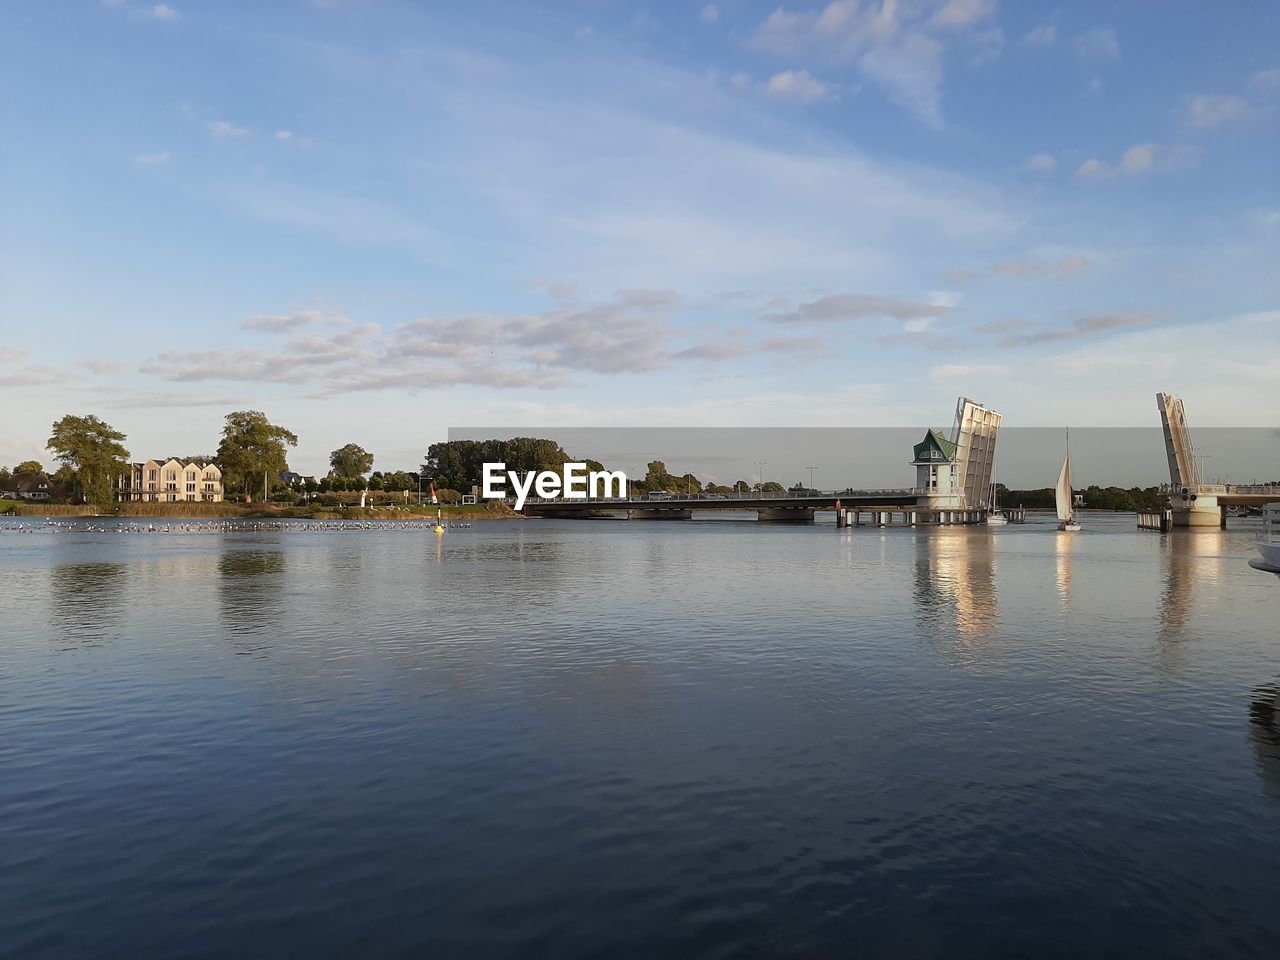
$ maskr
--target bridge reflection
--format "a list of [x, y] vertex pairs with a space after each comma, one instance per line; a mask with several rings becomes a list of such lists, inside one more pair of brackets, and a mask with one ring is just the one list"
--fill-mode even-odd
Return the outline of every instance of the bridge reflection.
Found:
[[1258, 687], [1252, 692], [1249, 713], [1249, 738], [1254, 751], [1264, 792], [1270, 798], [1280, 801], [1280, 683], [1272, 682]]

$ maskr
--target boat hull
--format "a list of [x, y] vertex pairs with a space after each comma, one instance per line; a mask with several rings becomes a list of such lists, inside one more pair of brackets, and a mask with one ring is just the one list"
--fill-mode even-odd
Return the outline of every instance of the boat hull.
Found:
[[1280, 542], [1263, 542], [1259, 544], [1259, 550], [1264, 561], [1270, 565], [1276, 567], [1280, 567]]
[[1069, 521], [1059, 523], [1058, 530], [1062, 532], [1077, 532], [1081, 530], [1081, 526], [1077, 523]]

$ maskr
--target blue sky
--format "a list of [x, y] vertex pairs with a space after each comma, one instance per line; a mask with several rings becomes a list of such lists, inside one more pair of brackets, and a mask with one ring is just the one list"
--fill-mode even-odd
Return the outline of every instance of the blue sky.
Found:
[[137, 457], [213, 450], [227, 410], [257, 407], [301, 435], [294, 466], [319, 471], [331, 450], [352, 440], [374, 451], [380, 467], [406, 468], [451, 425], [728, 426], [947, 425], [959, 393], [998, 407], [1011, 425], [1154, 425], [1156, 390], [1181, 392], [1194, 425], [1274, 426], [1280, 372], [1280, 8], [1268, 3], [1021, 3], [969, 0], [678, 3], [570, 2], [419, 3], [343, 0], [262, 3], [16, 2], [5, 5], [0, 33], [0, 178], [0, 463], [39, 456], [51, 422], [66, 412], [96, 412], [124, 430]]

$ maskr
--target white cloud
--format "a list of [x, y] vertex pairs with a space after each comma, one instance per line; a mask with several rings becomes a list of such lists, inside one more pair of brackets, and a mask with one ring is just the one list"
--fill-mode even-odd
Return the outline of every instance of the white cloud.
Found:
[[928, 372], [928, 378], [935, 380], [971, 380], [1005, 378], [1012, 375], [1010, 368], [999, 364], [970, 364], [950, 363], [931, 367]]
[[1022, 37], [1019, 43], [1025, 46], [1053, 46], [1056, 42], [1057, 36], [1056, 27], [1052, 25], [1042, 24], [1035, 27]]
[[274, 137], [277, 141], [284, 142], [294, 139], [294, 135], [291, 131], [283, 129], [277, 129], [274, 133]]
[[1112, 313], [1089, 315], [1077, 318], [1067, 327], [1044, 329], [1030, 333], [1004, 336], [996, 343], [999, 347], [1019, 347], [1051, 342], [1075, 340], [1094, 336], [1111, 331], [1153, 325], [1156, 319], [1151, 313]]
[[959, 33], [980, 44], [980, 57], [990, 56], [1004, 38], [995, 30], [977, 33], [974, 29], [993, 15], [995, 4], [986, 0], [926, 0], [912, 4], [869, 4], [856, 0], [833, 0], [820, 9], [794, 11], [782, 6], [769, 15], [750, 40], [751, 46], [779, 56], [820, 58], [839, 64], [853, 64], [893, 100], [931, 126], [941, 126], [940, 106], [945, 48], [943, 41]]
[[257, 315], [244, 320], [241, 325], [244, 329], [270, 333], [287, 331], [318, 324], [333, 326], [346, 326], [351, 323], [346, 317], [339, 315], [326, 315], [319, 311], [312, 310], [279, 315]]
[[1255, 111], [1243, 98], [1237, 96], [1197, 94], [1187, 97], [1187, 121], [1191, 126], [1201, 128], [1214, 128], [1226, 123], [1247, 118]]
[[[387, 389], [437, 389], [462, 385], [526, 389], [556, 389], [575, 385], [570, 377], [592, 374], [648, 373], [669, 369], [686, 362], [721, 363], [752, 354], [813, 355], [820, 342], [811, 337], [757, 336], [771, 332], [771, 318], [759, 318], [756, 327], [726, 331], [716, 325], [671, 323], [673, 315], [684, 306], [685, 298], [674, 290], [624, 289], [587, 306], [563, 301], [538, 314], [478, 314], [424, 317], [385, 331], [377, 324], [354, 325], [346, 318], [313, 311], [250, 317], [240, 325], [251, 331], [292, 336], [267, 347], [236, 347], [162, 351], [138, 367], [142, 374], [176, 382], [218, 381], [281, 384], [318, 389], [323, 396]], [[895, 311], [907, 317], [922, 316], [926, 308], [878, 298], [863, 298], [865, 307], [880, 315]], [[317, 324], [341, 328], [335, 333], [314, 332]]]
[[1087, 160], [1077, 169], [1077, 176], [1092, 179], [1104, 179], [1119, 176], [1131, 176], [1157, 172], [1177, 172], [1193, 168], [1198, 162], [1202, 151], [1194, 147], [1183, 145], [1139, 144], [1125, 150], [1117, 163], [1113, 165], [1095, 158]]
[[1077, 176], [1088, 178], [1104, 178], [1112, 175], [1111, 167], [1094, 157], [1083, 162], [1077, 170]]
[[749, 74], [740, 72], [732, 75], [730, 79], [731, 85], [737, 89], [744, 89], [751, 85], [751, 78]]
[[1111, 28], [1099, 28], [1081, 34], [1075, 38], [1074, 45], [1078, 55], [1085, 58], [1114, 60], [1119, 58], [1120, 52], [1116, 31]]
[[207, 129], [215, 136], [221, 138], [236, 138], [246, 136], [249, 132], [247, 128], [237, 127], [226, 121], [213, 121], [206, 124]]
[[946, 28], [958, 28], [969, 27], [994, 15], [997, 5], [996, 0], [947, 0], [943, 7], [936, 12], [929, 22], [931, 26]]
[[168, 164], [170, 160], [170, 154], [167, 152], [158, 152], [156, 153], [142, 153], [135, 156], [133, 161], [136, 165], [143, 166], [163, 166]]
[[777, 73], [765, 83], [765, 91], [772, 97], [803, 103], [835, 99], [835, 87], [819, 80], [804, 70], [795, 71], [790, 70]]
[[164, 21], [172, 21], [178, 19], [178, 13], [174, 8], [165, 4], [156, 4], [151, 9], [151, 15], [156, 19]]
[[1280, 90], [1280, 69], [1269, 69], [1260, 71], [1254, 75], [1249, 84], [1251, 88], [1263, 91], [1275, 91]]
[[1048, 172], [1056, 169], [1057, 161], [1053, 156], [1045, 153], [1040, 153], [1028, 157], [1023, 165], [1023, 169], [1033, 172]]
[[855, 293], [846, 293], [823, 296], [789, 311], [767, 315], [766, 319], [784, 323], [834, 323], [857, 319], [878, 318], [889, 318], [905, 321], [924, 318], [937, 318], [952, 309], [947, 305], [920, 304], [879, 296]]
[[718, 7], [714, 4], [707, 4], [701, 10], [700, 15], [700, 19], [704, 22], [710, 23], [718, 20], [720, 15]]

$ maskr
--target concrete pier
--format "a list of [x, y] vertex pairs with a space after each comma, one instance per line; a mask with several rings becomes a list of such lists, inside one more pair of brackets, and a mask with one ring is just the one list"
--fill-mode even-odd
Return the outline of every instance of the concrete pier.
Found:
[[1159, 511], [1142, 511], [1137, 513], [1137, 525], [1139, 529], [1157, 530], [1161, 532], [1167, 532], [1173, 528], [1173, 510], [1167, 507]]
[[760, 509], [756, 510], [758, 522], [766, 522], [802, 524], [813, 524], [815, 510], [800, 508], [772, 508], [770, 509]]
[[692, 509], [633, 509], [627, 511], [627, 519], [632, 520], [688, 520], [692, 518]]

